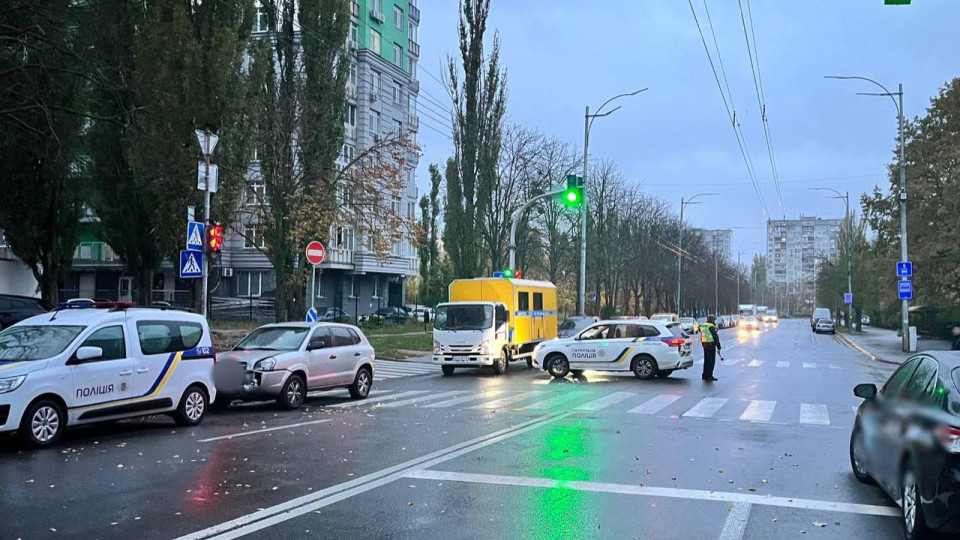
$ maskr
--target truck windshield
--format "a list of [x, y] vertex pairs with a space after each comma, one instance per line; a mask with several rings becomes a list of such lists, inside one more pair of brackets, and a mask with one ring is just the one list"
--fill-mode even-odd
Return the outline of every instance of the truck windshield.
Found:
[[29, 361], [44, 360], [58, 355], [64, 351], [86, 327], [79, 326], [39, 325], [41, 326], [13, 326], [0, 333], [0, 365], [6, 361]]
[[446, 306], [438, 306], [435, 313], [434, 326], [437, 330], [457, 331], [462, 330], [481, 330], [491, 328], [493, 321], [493, 307], [488, 305], [450, 305]]

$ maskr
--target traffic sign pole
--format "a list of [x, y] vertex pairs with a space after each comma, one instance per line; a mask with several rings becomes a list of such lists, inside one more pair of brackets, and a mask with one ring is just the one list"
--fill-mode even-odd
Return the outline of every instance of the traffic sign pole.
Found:
[[316, 270], [318, 265], [321, 264], [325, 257], [325, 250], [321, 242], [315, 240], [308, 243], [305, 250], [306, 260], [312, 265], [311, 284], [311, 295], [310, 304], [312, 310], [314, 308], [315, 296], [315, 292]]

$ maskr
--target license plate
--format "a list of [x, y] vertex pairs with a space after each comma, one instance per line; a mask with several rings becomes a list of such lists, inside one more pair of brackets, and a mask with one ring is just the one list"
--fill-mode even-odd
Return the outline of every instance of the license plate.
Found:
[[465, 362], [469, 361], [469, 356], [453, 356], [451, 361], [458, 362]]
[[225, 362], [217, 362], [214, 366], [214, 373], [215, 383], [218, 388], [225, 391], [231, 392], [239, 390], [244, 383], [246, 372], [246, 365], [239, 362], [223, 361]]

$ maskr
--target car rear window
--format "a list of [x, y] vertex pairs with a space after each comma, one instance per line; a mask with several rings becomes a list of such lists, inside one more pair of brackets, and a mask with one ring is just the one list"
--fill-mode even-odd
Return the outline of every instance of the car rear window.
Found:
[[682, 328], [679, 324], [673, 324], [666, 326], [670, 331], [674, 337], [682, 338], [687, 336], [686, 335]]
[[183, 321], [139, 321], [137, 325], [138, 334], [141, 350], [145, 355], [168, 353], [192, 349], [198, 345], [203, 335], [203, 328], [202, 324]]

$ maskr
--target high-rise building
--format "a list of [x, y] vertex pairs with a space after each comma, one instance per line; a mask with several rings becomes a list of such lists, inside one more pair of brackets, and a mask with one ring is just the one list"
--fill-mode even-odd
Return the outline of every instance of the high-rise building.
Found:
[[728, 262], [732, 260], [732, 230], [728, 229], [713, 230], [705, 229], [701, 229], [700, 232], [705, 243], [711, 252], [719, 254], [720, 258]]
[[[346, 91], [345, 138], [339, 162], [344, 165], [383, 136], [404, 132], [415, 142], [418, 129], [417, 102], [419, 91], [416, 67], [421, 50], [416, 37], [421, 15], [415, 0], [359, 0], [351, 2], [351, 26], [347, 42], [352, 58]], [[412, 237], [407, 236], [392, 245], [388, 259], [382, 262], [349, 225], [334, 225], [324, 242], [326, 254], [315, 288], [315, 305], [322, 316], [326, 308], [337, 307], [347, 316], [365, 315], [383, 306], [403, 304], [405, 279], [417, 275], [417, 257]], [[228, 237], [223, 253], [221, 280], [213, 295], [246, 298], [268, 296], [274, 287], [275, 274], [270, 263], [258, 249], [264, 241], [256, 236], [255, 226], [250, 227], [243, 235], [235, 234]], [[417, 192], [415, 178], [417, 157], [411, 156], [401, 197], [393, 197], [393, 212], [410, 221], [415, 218]], [[249, 201], [262, 200], [263, 181], [258, 179], [259, 162], [253, 160], [247, 197]], [[267, 35], [269, 19], [258, 1], [253, 33]]]
[[801, 302], [810, 303], [815, 296], [815, 283], [818, 270], [823, 261], [834, 260], [837, 255], [839, 234], [843, 223], [843, 219], [823, 219], [818, 217], [801, 215], [800, 219], [790, 220], [769, 220], [767, 226], [767, 252], [766, 267], [767, 283], [775, 287], [783, 293], [795, 295]]

